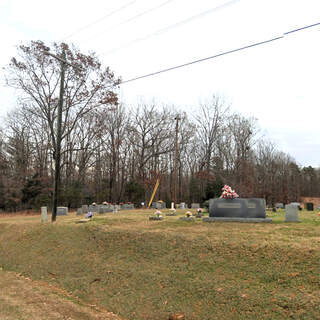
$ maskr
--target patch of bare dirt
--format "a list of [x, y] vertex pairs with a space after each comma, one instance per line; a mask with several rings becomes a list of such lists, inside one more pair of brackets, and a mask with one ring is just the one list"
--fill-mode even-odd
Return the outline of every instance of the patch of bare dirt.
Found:
[[54, 287], [44, 282], [36, 281], [30, 279], [13, 272], [6, 272], [0, 269], [0, 320], [44, 320], [95, 320], [99, 319], [112, 320], [121, 320], [119, 317], [112, 313], [97, 307], [84, 304], [83, 302], [71, 300], [71, 295], [63, 290]]

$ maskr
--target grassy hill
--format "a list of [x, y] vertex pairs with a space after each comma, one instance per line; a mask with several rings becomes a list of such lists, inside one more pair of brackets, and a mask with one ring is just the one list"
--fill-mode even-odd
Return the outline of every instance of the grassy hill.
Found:
[[78, 217], [72, 214], [66, 217], [58, 217], [57, 223], [41, 225], [39, 216], [17, 216], [0, 218], [0, 266], [6, 271], [15, 271], [36, 281], [42, 281], [67, 292], [68, 298], [76, 303], [84, 302], [113, 312], [126, 319], [168, 319], [168, 315], [177, 312], [184, 312], [188, 320], [197, 319], [319, 319], [320, 307], [320, 217], [315, 213], [299, 212], [302, 223], [284, 223], [284, 211], [268, 214], [275, 222], [271, 224], [212, 223], [178, 221], [178, 217], [166, 217], [164, 221], [148, 221], [149, 212], [145, 210], [97, 216], [88, 224], [77, 224]]

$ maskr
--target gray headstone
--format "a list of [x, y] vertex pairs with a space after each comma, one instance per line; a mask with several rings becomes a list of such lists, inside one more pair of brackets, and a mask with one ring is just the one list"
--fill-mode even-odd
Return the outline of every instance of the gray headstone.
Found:
[[209, 217], [216, 217], [239, 218], [262, 218], [262, 219], [266, 218], [266, 208], [264, 199], [256, 198], [242, 199], [244, 198], [228, 199], [218, 198], [216, 199], [210, 199], [209, 204]]
[[284, 208], [284, 204], [282, 203], [276, 203], [275, 206], [277, 208]]
[[68, 208], [66, 207], [57, 207], [57, 216], [67, 215], [68, 213]]
[[112, 210], [110, 206], [108, 205], [100, 205], [99, 204], [98, 209], [99, 214], [103, 214], [108, 212], [112, 212]]
[[96, 205], [89, 205], [89, 212], [98, 212], [98, 206]]
[[162, 202], [152, 202], [152, 206], [150, 206], [154, 209], [162, 209], [163, 207]]
[[128, 209], [134, 209], [134, 204], [132, 203], [127, 205], [128, 207]]
[[198, 203], [192, 203], [191, 206], [192, 209], [196, 209], [200, 208], [200, 204]]
[[185, 202], [182, 202], [177, 206], [181, 209], [186, 209], [186, 206]]
[[294, 204], [290, 204], [285, 206], [285, 222], [300, 222], [298, 218], [298, 206]]
[[77, 215], [82, 215], [82, 208], [78, 208], [77, 211]]
[[42, 223], [46, 223], [47, 221], [47, 208], [48, 207], [45, 206], [41, 207], [41, 217]]
[[266, 218], [266, 203], [265, 199], [261, 198], [248, 198], [247, 200], [246, 198], [248, 205], [248, 214], [247, 218]]
[[88, 205], [82, 205], [82, 213], [88, 213], [89, 210]]

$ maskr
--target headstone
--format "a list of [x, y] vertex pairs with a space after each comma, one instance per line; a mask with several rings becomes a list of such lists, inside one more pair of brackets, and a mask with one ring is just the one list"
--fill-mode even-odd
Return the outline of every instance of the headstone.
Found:
[[298, 206], [294, 204], [290, 204], [285, 206], [285, 222], [300, 222], [298, 218]]
[[282, 208], [283, 209], [284, 208], [284, 204], [282, 203], [276, 203], [275, 206], [277, 208]]
[[57, 207], [57, 216], [67, 215], [68, 213], [68, 208], [66, 207]]
[[312, 203], [306, 203], [306, 207], [307, 211], [314, 211], [314, 204]]
[[82, 213], [87, 213], [89, 210], [88, 205], [82, 205]]
[[206, 222], [221, 221], [228, 221], [251, 222], [272, 222], [272, 220], [266, 218], [266, 210], [265, 199], [259, 198], [250, 198], [246, 199], [242, 198], [230, 199], [216, 198], [218, 199], [210, 199], [209, 204], [209, 218], [205, 218], [202, 220]]
[[134, 205], [135, 204], [131, 203], [129, 204], [128, 205], [128, 209], [131, 209], [129, 210], [134, 209]]
[[98, 206], [96, 205], [90, 205], [89, 208], [89, 212], [98, 212]]
[[99, 214], [103, 214], [108, 212], [112, 212], [112, 210], [109, 205], [99, 205], [98, 208], [98, 212]]
[[175, 209], [174, 204], [174, 202], [171, 202], [171, 210]]
[[185, 202], [182, 202], [177, 206], [181, 209], [186, 209], [186, 206]]
[[82, 213], [82, 208], [78, 208], [77, 211], [77, 215], [82, 215], [83, 211]]
[[265, 199], [261, 198], [249, 198], [247, 199], [248, 207], [248, 216], [246, 217], [253, 218], [266, 218], [266, 203]]
[[42, 223], [46, 223], [47, 221], [47, 208], [48, 207], [45, 206], [41, 207], [41, 217]]
[[252, 198], [244, 199], [245, 198], [227, 199], [218, 198], [216, 199], [210, 199], [209, 204], [209, 217], [228, 217], [232, 218], [236, 217], [245, 218], [266, 218], [265, 199], [256, 198]]
[[118, 207], [119, 206], [115, 205], [113, 207], [113, 212], [115, 215], [118, 211]]
[[154, 209], [162, 209], [163, 207], [162, 202], [152, 202], [152, 206], [150, 206]]
[[200, 208], [200, 204], [198, 203], [192, 203], [191, 206], [192, 209], [196, 209]]

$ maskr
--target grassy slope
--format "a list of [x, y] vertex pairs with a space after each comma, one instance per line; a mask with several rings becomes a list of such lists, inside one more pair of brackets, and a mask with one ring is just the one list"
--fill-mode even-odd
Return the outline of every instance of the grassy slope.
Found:
[[126, 319], [167, 319], [170, 313], [183, 311], [189, 319], [308, 319], [319, 319], [320, 291], [319, 282], [320, 256], [319, 252], [320, 218], [314, 213], [300, 212], [303, 222], [299, 224], [283, 223], [283, 213], [273, 214], [274, 224], [206, 223], [199, 221], [194, 223], [178, 221], [176, 217], [168, 217], [162, 222], [148, 222], [146, 213], [110, 215], [95, 218], [90, 224], [81, 225], [68, 218], [60, 218], [57, 224], [42, 225], [29, 219], [27, 223], [14, 223], [9, 219], [0, 220], [0, 264], [4, 269], [20, 272], [31, 278], [50, 282], [68, 291], [74, 296], [118, 314]]

